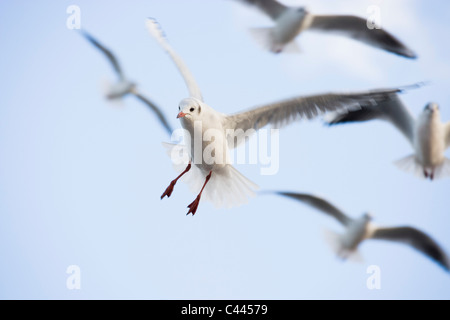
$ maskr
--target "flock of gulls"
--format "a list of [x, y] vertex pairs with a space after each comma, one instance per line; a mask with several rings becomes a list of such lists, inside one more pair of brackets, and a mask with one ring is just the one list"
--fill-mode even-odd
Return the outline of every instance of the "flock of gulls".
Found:
[[[450, 122], [443, 123], [440, 118], [439, 106], [431, 101], [415, 119], [398, 95], [411, 87], [388, 88], [349, 93], [325, 93], [308, 96], [300, 96], [256, 107], [234, 114], [226, 114], [216, 110], [205, 102], [195, 79], [181, 58], [169, 43], [159, 23], [154, 18], [148, 18], [145, 23], [149, 33], [169, 56], [179, 71], [187, 87], [188, 96], [179, 102], [177, 118], [187, 133], [185, 137], [186, 145], [165, 143], [169, 155], [179, 155], [178, 162], [173, 160], [175, 168], [179, 173], [162, 194], [161, 198], [170, 197], [178, 180], [182, 178], [198, 196], [188, 206], [188, 213], [194, 215], [197, 211], [201, 200], [211, 201], [216, 207], [230, 207], [245, 204], [249, 197], [255, 195], [258, 186], [243, 175], [231, 164], [229, 151], [244, 142], [248, 130], [256, 131], [265, 126], [280, 128], [298, 120], [316, 118], [322, 115], [325, 122], [330, 125], [367, 121], [377, 119], [386, 120], [396, 127], [409, 141], [413, 150], [412, 154], [396, 162], [398, 166], [421, 177], [433, 180], [450, 175], [450, 160], [445, 157], [444, 152], [450, 145]], [[303, 7], [288, 7], [275, 0], [235, 0], [241, 3], [252, 6], [270, 17], [274, 23], [271, 27], [253, 28], [250, 32], [265, 49], [277, 54], [297, 50], [295, 38], [304, 31], [321, 31], [348, 37], [379, 49], [410, 59], [418, 58], [413, 51], [384, 29], [378, 28], [369, 29], [365, 18], [347, 15], [313, 15]], [[373, 224], [371, 214], [365, 213], [359, 218], [352, 218], [326, 200], [309, 194], [290, 192], [275, 192], [275, 194], [293, 199], [310, 206], [334, 218], [344, 226], [346, 231], [342, 234], [330, 234], [329, 239], [338, 256], [344, 259], [356, 254], [359, 244], [366, 239], [378, 239], [405, 243], [432, 259], [447, 271], [450, 271], [450, 259], [436, 242], [423, 231], [408, 226], [392, 227], [379, 227]], [[127, 95], [133, 95], [147, 106], [157, 118], [165, 131], [171, 135], [173, 131], [162, 109], [138, 91], [136, 84], [126, 78], [116, 56], [85, 30], [80, 33], [108, 59], [118, 77], [117, 81], [109, 86], [105, 98], [116, 101]], [[202, 141], [200, 145], [193, 140], [198, 133], [202, 137], [210, 128], [219, 134], [214, 137], [214, 158], [206, 159], [204, 149], [210, 147], [211, 141]]]

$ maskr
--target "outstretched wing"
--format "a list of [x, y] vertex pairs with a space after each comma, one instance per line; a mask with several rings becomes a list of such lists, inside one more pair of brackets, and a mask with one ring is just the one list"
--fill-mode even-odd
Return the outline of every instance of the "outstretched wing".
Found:
[[385, 120], [391, 123], [408, 139], [411, 144], [413, 144], [414, 134], [415, 120], [409, 111], [404, 105], [398, 96], [396, 95], [390, 99], [382, 102], [375, 106], [367, 105], [358, 110], [352, 111], [345, 114], [332, 113], [326, 116], [326, 120], [330, 125], [341, 124], [343, 123], [367, 121], [377, 119]]
[[346, 36], [365, 43], [371, 46], [379, 48], [399, 55], [408, 58], [415, 58], [417, 57], [415, 53], [405, 45], [392, 35], [383, 29], [376, 29], [378, 28], [369, 29], [367, 25], [367, 20], [356, 16], [344, 15], [315, 15], [308, 30], [334, 32]]
[[274, 20], [276, 20], [279, 16], [283, 14], [286, 9], [288, 9], [286, 6], [274, 0], [238, 0], [241, 2], [246, 4], [255, 6], [258, 8]]
[[411, 246], [429, 257], [442, 266], [445, 270], [450, 271], [450, 263], [448, 257], [438, 244], [429, 236], [420, 230], [410, 227], [398, 227], [394, 228], [376, 228], [370, 238], [400, 242]]
[[345, 226], [349, 225], [353, 219], [350, 218], [344, 213], [339, 209], [324, 199], [310, 194], [297, 193], [285, 192], [277, 192], [277, 194], [292, 198], [300, 201], [314, 208], [335, 218]]
[[276, 128], [287, 125], [294, 121], [306, 118], [311, 119], [330, 111], [346, 112], [357, 110], [363, 107], [375, 105], [383, 101], [389, 100], [396, 96], [394, 95], [403, 89], [393, 89], [377, 90], [352, 93], [331, 93], [308, 96], [303, 96], [278, 102], [255, 108], [245, 112], [227, 116], [224, 120], [224, 128], [231, 129], [227, 137], [230, 147], [235, 147], [240, 144], [249, 133], [245, 131], [251, 129], [257, 130], [269, 124]]
[[82, 35], [98, 49], [105, 55], [112, 65], [114, 69], [118, 75], [120, 79], [120, 80], [124, 80], [124, 75], [122, 70], [119, 64], [117, 59], [111, 51], [104, 46], [97, 40], [91, 35], [87, 32], [83, 30], [81, 30]]
[[198, 99], [203, 101], [202, 95], [197, 83], [189, 70], [181, 58], [174, 50], [167, 41], [166, 37], [162, 29], [159, 24], [156, 20], [152, 18], [147, 18], [146, 25], [149, 32], [158, 42], [161, 46], [169, 55], [179, 70], [187, 86], [190, 96]]

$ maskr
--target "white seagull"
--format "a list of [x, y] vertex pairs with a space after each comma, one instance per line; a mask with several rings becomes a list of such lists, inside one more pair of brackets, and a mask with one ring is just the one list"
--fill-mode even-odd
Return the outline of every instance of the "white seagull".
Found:
[[241, 2], [255, 6], [265, 13], [275, 22], [275, 27], [255, 28], [251, 29], [252, 34], [255, 38], [264, 48], [276, 53], [282, 52], [285, 48], [294, 51], [299, 51], [294, 41], [297, 36], [304, 31], [315, 31], [333, 33], [351, 38], [367, 44], [407, 58], [416, 58], [416, 54], [388, 32], [380, 28], [374, 27], [369, 30], [367, 19], [349, 15], [314, 15], [308, 12], [305, 7], [290, 7], [282, 4], [275, 0], [238, 0]]
[[106, 91], [106, 98], [110, 100], [118, 100], [129, 94], [133, 95], [146, 105], [155, 114], [166, 131], [171, 135], [173, 130], [161, 110], [157, 105], [137, 91], [136, 84], [128, 80], [125, 76], [118, 60], [113, 53], [87, 32], [83, 30], [81, 30], [82, 35], [93, 45], [104, 54], [111, 64], [118, 76], [118, 81], [113, 84], [108, 84]]
[[[173, 156], [179, 152], [184, 152], [184, 162], [178, 163], [177, 170], [182, 171], [180, 175], [172, 181], [161, 197], [170, 196], [177, 181], [184, 175], [194, 192], [199, 192], [195, 200], [190, 204], [188, 213], [195, 214], [201, 197], [213, 202], [217, 206], [233, 206], [245, 203], [248, 197], [252, 195], [257, 186], [237, 171], [231, 164], [229, 157], [229, 148], [233, 148], [240, 144], [248, 134], [248, 130], [257, 130], [266, 125], [279, 127], [304, 118], [311, 119], [328, 111], [343, 111], [354, 109], [367, 104], [375, 104], [379, 101], [385, 101], [403, 89], [387, 89], [345, 94], [335, 94], [331, 93], [310, 96], [298, 97], [270, 104], [233, 115], [229, 115], [216, 111], [204, 102], [198, 86], [185, 64], [168, 43], [159, 25], [155, 20], [150, 18], [145, 22], [150, 33], [170, 56], [182, 75], [187, 85], [191, 97], [183, 99], [180, 103], [178, 117], [184, 130], [188, 133], [185, 138], [188, 145], [186, 149], [173, 151], [175, 145], [169, 146], [169, 154]], [[195, 136], [202, 137], [198, 144], [195, 140]], [[206, 136], [213, 132], [214, 138]]]
[[288, 197], [302, 202], [336, 219], [346, 228], [346, 232], [342, 234], [333, 234], [332, 244], [336, 250], [339, 257], [345, 259], [356, 252], [357, 248], [364, 240], [368, 239], [387, 240], [407, 244], [430, 258], [436, 262], [447, 271], [450, 271], [450, 261], [447, 255], [437, 243], [432, 238], [422, 231], [412, 227], [407, 226], [395, 227], [380, 227], [375, 225], [371, 222], [372, 218], [369, 213], [365, 213], [359, 218], [351, 218], [332, 204], [321, 198], [313, 195], [301, 193], [281, 192], [276, 192], [280, 195]]
[[401, 169], [412, 172], [419, 176], [431, 179], [444, 177], [450, 175], [450, 159], [446, 158], [444, 153], [446, 149], [450, 147], [450, 122], [444, 123], [441, 120], [439, 106], [435, 103], [428, 103], [416, 120], [398, 97], [392, 99], [381, 103], [377, 107], [367, 106], [363, 106], [360, 110], [350, 111], [346, 114], [329, 113], [325, 118], [326, 122], [331, 125], [353, 122], [358, 122], [379, 119], [388, 121], [393, 125], [405, 136], [412, 146], [414, 153], [396, 162], [396, 165]]

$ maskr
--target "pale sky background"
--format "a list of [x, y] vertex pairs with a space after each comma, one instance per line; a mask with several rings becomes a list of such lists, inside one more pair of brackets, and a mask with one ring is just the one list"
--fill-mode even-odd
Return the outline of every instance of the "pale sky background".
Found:
[[[48, 1], [0, 1], [0, 41], [3, 47], [0, 62], [0, 252], [0, 299], [450, 299], [450, 275], [429, 259], [407, 246], [367, 240], [360, 248], [364, 263], [342, 262], [333, 254], [323, 237], [323, 229], [343, 230], [335, 221], [295, 201], [266, 194], [252, 199], [247, 205], [231, 209], [215, 209], [210, 203], [201, 203], [196, 216], [186, 216], [187, 205], [196, 197], [180, 182], [170, 199], [158, 199], [176, 174], [160, 142], [170, 140], [151, 112], [131, 95], [119, 107], [106, 101], [100, 91], [102, 79], [115, 80], [115, 75], [105, 58], [75, 31], [66, 29], [67, 7], [74, 4], [81, 8], [81, 25], [117, 54], [127, 76], [139, 84], [139, 90], [161, 106], [174, 127], [180, 126], [176, 118], [178, 102], [189, 94], [172, 62], [145, 30], [145, 17], [157, 18], [171, 42], [197, 79], [206, 102], [219, 111], [229, 113], [294, 96], [333, 91], [351, 91], [404, 85], [431, 80], [431, 85], [401, 95], [404, 102], [416, 116], [430, 100], [440, 104], [443, 121], [450, 121], [450, 75], [448, 1], [434, 1], [432, 6], [420, 0], [360, 0], [284, 1], [288, 4], [306, 5], [313, 13], [366, 15], [369, 5], [380, 4], [383, 26], [418, 53], [418, 60], [408, 60], [344, 38], [311, 33], [303, 34], [296, 40], [303, 52], [295, 55], [275, 55], [261, 50], [246, 30], [251, 27], [269, 26], [272, 22], [262, 14], [233, 1], [220, 0]], [[381, 226], [411, 225], [423, 229], [450, 252], [450, 179], [428, 182], [397, 169], [392, 162], [413, 153], [407, 141], [388, 123], [374, 122], [329, 128], [318, 121], [296, 123], [280, 131], [280, 170], [275, 176], [260, 176], [258, 165], [237, 165], [238, 169], [265, 190], [301, 191], [321, 195], [355, 217], [369, 210]], [[77, 264], [81, 270], [81, 290], [66, 289], [66, 267]], [[368, 290], [366, 269], [373, 264], [381, 268], [381, 290]]]

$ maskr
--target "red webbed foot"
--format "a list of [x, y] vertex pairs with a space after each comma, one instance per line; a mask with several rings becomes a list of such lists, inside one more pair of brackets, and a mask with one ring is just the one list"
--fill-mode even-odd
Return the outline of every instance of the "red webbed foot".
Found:
[[191, 166], [191, 163], [189, 163], [185, 170], [175, 179], [174, 179], [166, 189], [164, 193], [161, 195], [161, 199], [163, 199], [165, 196], [170, 197], [173, 191], [175, 185], [178, 180], [179, 179], [186, 173], [190, 170]]
[[210, 171], [208, 175], [206, 177], [205, 182], [200, 192], [194, 201], [189, 205], [188, 206], [189, 210], [187, 214], [192, 213], [192, 215], [195, 215], [196, 212], [201, 198], [202, 193], [206, 185], [210, 179], [211, 177], [212, 171]]
[[188, 206], [189, 210], [187, 214], [185, 215], [189, 215], [191, 212], [193, 216], [196, 212], [200, 201], [200, 197], [199, 196], [189, 205]]
[[168, 187], [166, 188], [165, 192], [161, 195], [161, 199], [163, 199], [165, 196], [170, 197], [173, 191], [174, 187], [176, 183], [176, 181], [172, 181]]

